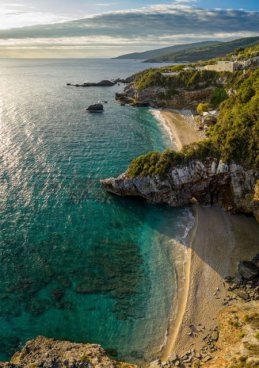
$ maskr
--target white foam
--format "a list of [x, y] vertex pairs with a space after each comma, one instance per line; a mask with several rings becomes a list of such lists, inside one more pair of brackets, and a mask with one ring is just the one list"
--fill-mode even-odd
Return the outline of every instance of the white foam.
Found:
[[151, 114], [155, 117], [159, 124], [159, 125], [169, 137], [171, 142], [175, 143], [174, 137], [171, 129], [167, 122], [167, 121], [163, 116], [160, 110], [151, 108], [150, 110]]

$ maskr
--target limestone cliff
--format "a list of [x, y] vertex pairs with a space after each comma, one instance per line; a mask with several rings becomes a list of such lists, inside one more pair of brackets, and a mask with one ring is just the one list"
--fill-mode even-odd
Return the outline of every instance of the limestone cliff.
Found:
[[158, 176], [150, 177], [140, 177], [130, 178], [127, 172], [116, 178], [110, 178], [101, 181], [103, 188], [109, 192], [122, 196], [134, 196], [141, 197], [151, 203], [164, 203], [174, 207], [182, 206], [190, 204], [195, 199], [202, 204], [219, 204], [227, 210], [234, 212], [253, 213], [257, 218], [259, 207], [259, 201], [255, 195], [258, 172], [251, 170], [246, 170], [241, 166], [233, 163], [229, 165], [215, 159], [207, 159], [203, 162], [198, 160], [194, 160], [184, 166], [171, 167], [166, 176], [162, 178]]
[[23, 349], [12, 357], [10, 362], [0, 363], [0, 367], [5, 368], [34, 368], [38, 367], [45, 368], [93, 368], [133, 368], [136, 366], [115, 361], [109, 358], [104, 350], [99, 345], [93, 344], [87, 344], [73, 343], [66, 341], [60, 341], [39, 336], [35, 339], [28, 342]]
[[173, 108], [177, 109], [188, 108], [195, 109], [198, 103], [206, 101], [210, 99], [213, 93], [213, 87], [203, 88], [192, 91], [188, 91], [183, 89], [178, 91], [178, 93], [168, 99], [163, 98], [162, 95], [166, 93], [166, 89], [162, 87], [150, 87], [145, 89], [141, 91], [137, 91], [134, 87], [134, 83], [126, 87], [123, 93], [116, 93], [116, 99], [122, 103], [130, 104], [133, 106], [139, 106], [162, 107]]

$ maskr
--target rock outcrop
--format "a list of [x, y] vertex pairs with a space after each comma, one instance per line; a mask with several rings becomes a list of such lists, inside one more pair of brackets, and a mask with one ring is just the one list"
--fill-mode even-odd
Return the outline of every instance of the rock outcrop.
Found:
[[178, 109], [187, 108], [195, 109], [199, 102], [209, 101], [213, 93], [213, 87], [203, 88], [197, 90], [191, 91], [179, 89], [177, 93], [169, 99], [165, 99], [161, 96], [166, 93], [166, 89], [163, 87], [150, 87], [145, 89], [141, 91], [137, 91], [134, 86], [134, 82], [126, 87], [123, 93], [116, 93], [115, 97], [119, 102], [129, 104], [136, 107], [144, 106], [159, 107], [165, 107]]
[[35, 339], [28, 342], [22, 350], [21, 352], [15, 353], [10, 362], [0, 363], [0, 368], [34, 368], [38, 367], [45, 368], [94, 368], [133, 368], [136, 366], [111, 360], [107, 355], [105, 351], [101, 346], [94, 344], [87, 344], [73, 343], [66, 341], [60, 341], [39, 336]]
[[259, 201], [254, 199], [254, 193], [256, 184], [258, 177], [258, 173], [252, 170], [246, 170], [242, 167], [234, 163], [229, 165], [215, 159], [207, 159], [203, 162], [195, 159], [185, 166], [180, 166], [172, 167], [164, 178], [158, 176], [152, 177], [139, 177], [131, 178], [126, 172], [118, 177], [101, 180], [101, 184], [106, 191], [122, 196], [134, 196], [141, 197], [151, 203], [164, 203], [174, 207], [184, 206], [190, 204], [195, 199], [202, 204], [219, 204], [227, 210], [234, 212], [249, 213], [257, 214], [259, 206]]
[[101, 103], [97, 103], [97, 104], [90, 105], [86, 110], [89, 112], [94, 113], [103, 112], [104, 108], [102, 104]]
[[252, 261], [243, 261], [239, 263], [238, 267], [238, 271], [239, 273], [242, 277], [244, 279], [247, 281], [251, 281], [255, 279], [255, 278], [259, 278], [259, 267]]
[[118, 83], [128, 83], [132, 80], [130, 76], [129, 78], [123, 79], [119, 78], [114, 80], [102, 80], [99, 82], [87, 82], [80, 84], [67, 83], [66, 85], [68, 86], [81, 87], [85, 87], [83, 88], [90, 87], [111, 87], [117, 84]]

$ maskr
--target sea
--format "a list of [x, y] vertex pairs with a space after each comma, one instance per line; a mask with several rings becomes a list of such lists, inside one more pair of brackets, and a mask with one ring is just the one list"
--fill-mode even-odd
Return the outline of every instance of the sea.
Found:
[[[141, 200], [117, 197], [107, 193], [101, 188], [100, 179], [118, 175], [126, 170], [132, 159], [149, 151], [163, 150], [171, 146], [171, 140], [165, 128], [158, 121], [149, 109], [121, 106], [114, 100], [115, 93], [123, 90], [123, 84], [112, 87], [79, 88], [67, 86], [67, 83], [97, 82], [103, 79], [123, 78], [154, 65], [130, 60], [95, 59], [11, 60], [1, 59], [0, 64], [0, 297], [0, 360], [6, 360], [28, 340], [40, 335], [57, 339], [101, 344], [112, 357], [130, 362], [150, 362], [158, 357], [166, 341], [168, 325], [174, 309], [173, 301], [177, 286], [174, 253], [175, 243], [184, 241], [192, 220], [189, 210], [150, 205]], [[85, 110], [90, 104], [105, 100], [103, 114], [90, 114]]]

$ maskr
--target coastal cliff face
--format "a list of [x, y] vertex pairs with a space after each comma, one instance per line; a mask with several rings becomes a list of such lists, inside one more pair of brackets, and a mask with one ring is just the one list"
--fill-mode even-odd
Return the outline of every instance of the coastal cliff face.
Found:
[[141, 91], [137, 91], [134, 87], [134, 83], [126, 87], [124, 93], [116, 93], [116, 99], [122, 103], [130, 104], [133, 106], [143, 106], [160, 107], [164, 107], [164, 106], [177, 109], [188, 108], [195, 108], [199, 102], [210, 100], [214, 89], [211, 87], [200, 89], [193, 91], [188, 91], [183, 89], [178, 91], [178, 93], [168, 99], [161, 97], [167, 92], [165, 88], [161, 87], [150, 87], [145, 89]]
[[107, 191], [120, 196], [133, 196], [142, 197], [150, 203], [164, 203], [174, 207], [184, 206], [190, 204], [195, 199], [202, 204], [219, 204], [229, 211], [247, 213], [253, 213], [258, 220], [259, 214], [259, 201], [256, 195], [258, 183], [258, 172], [251, 170], [246, 170], [241, 166], [233, 163], [229, 165], [215, 159], [208, 159], [203, 162], [198, 160], [191, 161], [188, 165], [182, 166], [172, 167], [164, 178], [158, 176], [152, 177], [140, 177], [131, 178], [125, 173], [116, 178], [110, 178], [101, 181], [103, 188]]
[[66, 341], [60, 341], [39, 336], [35, 339], [28, 342], [22, 350], [21, 352], [18, 352], [12, 357], [10, 362], [0, 363], [0, 368], [34, 368], [38, 367], [45, 368], [93, 368], [93, 367], [100, 368], [133, 368], [136, 366], [116, 361], [109, 358], [104, 350], [99, 345], [93, 344], [86, 344], [74, 343]]

